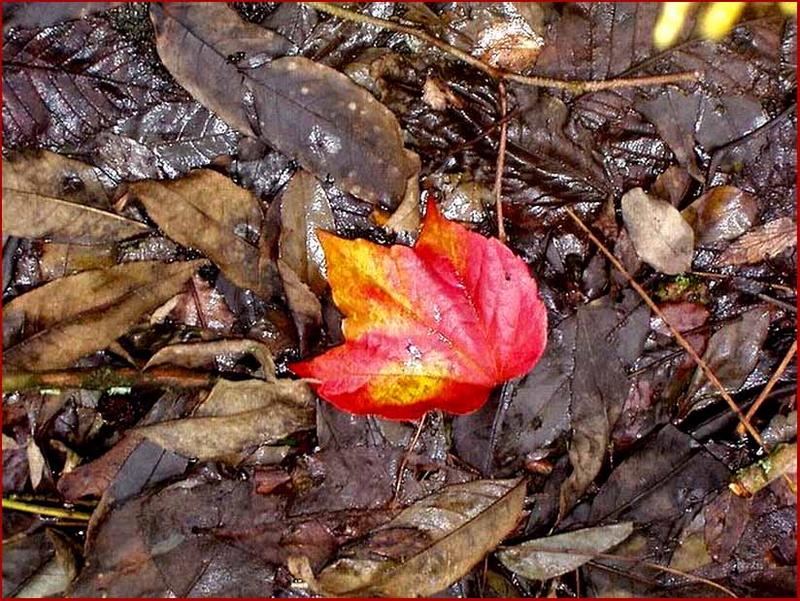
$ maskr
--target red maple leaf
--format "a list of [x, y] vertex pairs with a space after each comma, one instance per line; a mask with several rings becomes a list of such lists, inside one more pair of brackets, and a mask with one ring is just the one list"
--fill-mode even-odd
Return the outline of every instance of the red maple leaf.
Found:
[[289, 365], [296, 374], [321, 381], [316, 386], [318, 395], [343, 410], [356, 414], [373, 414], [392, 419], [411, 420], [421, 417], [427, 410], [440, 409], [457, 414], [472, 413], [484, 404], [493, 386], [529, 372], [541, 356], [546, 343], [547, 319], [545, 307], [538, 297], [537, 285], [524, 262], [496, 239], [488, 239], [442, 217], [431, 198], [418, 242], [413, 248], [400, 245], [386, 247], [363, 240], [346, 240], [322, 231], [319, 237], [324, 249], [334, 301], [345, 316], [343, 327], [346, 342], [315, 358]]

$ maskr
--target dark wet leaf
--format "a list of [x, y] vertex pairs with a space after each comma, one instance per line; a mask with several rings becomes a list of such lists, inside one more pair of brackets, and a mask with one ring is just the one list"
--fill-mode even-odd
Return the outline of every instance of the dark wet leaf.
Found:
[[134, 42], [125, 38], [104, 19], [89, 18], [56, 25], [43, 30], [21, 29], [4, 36], [3, 53], [3, 143], [12, 147], [31, 146], [61, 147], [67, 144], [79, 144], [92, 134], [137, 111], [176, 96], [172, 83], [142, 57]]
[[694, 237], [691, 227], [677, 209], [668, 202], [648, 195], [639, 187], [624, 193], [621, 203], [623, 219], [637, 253], [642, 259], [658, 271], [670, 275], [690, 271], [694, 252]]
[[483, 480], [448, 487], [408, 507], [390, 522], [371, 532], [369, 536], [340, 551], [339, 558], [315, 576], [306, 557], [296, 557], [290, 560], [290, 569], [309, 583], [312, 589], [322, 594], [335, 595], [428, 596], [444, 589], [464, 575], [513, 530], [521, 515], [526, 486], [523, 480]]
[[123, 239], [147, 232], [150, 228], [146, 224], [128, 219], [103, 209], [108, 206], [108, 196], [92, 167], [50, 152], [43, 152], [36, 155], [19, 155], [13, 160], [3, 161], [3, 172], [2, 199], [4, 219], [3, 232], [14, 236], [32, 238], [45, 238], [57, 242], [85, 244], [101, 244]]
[[284, 261], [279, 259], [277, 266], [283, 285], [284, 294], [290, 309], [297, 333], [301, 353], [305, 355], [323, 322], [321, 303], [309, 286], [305, 284], [297, 274]]
[[[153, 310], [180, 290], [204, 261], [191, 261], [171, 264], [156, 262], [145, 262], [124, 264], [106, 269], [89, 271], [66, 277], [44, 285], [15, 299], [4, 307], [4, 324], [18, 324], [22, 331], [21, 336], [12, 335], [8, 337], [4, 328], [4, 361], [6, 365], [32, 370], [41, 370], [67, 368], [84, 355], [106, 347], [136, 324], [141, 316]], [[54, 303], [53, 298], [58, 298], [60, 302]]]
[[[393, 207], [400, 200], [415, 166], [403, 149], [401, 132], [394, 116], [367, 92], [333, 69], [300, 57], [274, 58], [286, 54], [292, 45], [275, 34], [241, 20], [236, 13], [224, 7], [204, 4], [173, 4], [151, 6], [160, 57], [172, 74], [203, 104], [244, 134], [257, 136], [300, 163], [303, 167], [320, 177], [331, 175], [342, 189], [367, 200]], [[204, 69], [196, 69], [198, 57], [207, 62]], [[227, 60], [243, 54], [242, 60]]]
[[757, 218], [758, 214], [758, 203], [753, 196], [732, 186], [720, 186], [711, 189], [683, 210], [681, 214], [694, 230], [698, 245], [709, 245], [722, 240], [731, 240], [749, 230]]
[[136, 182], [129, 187], [132, 194], [143, 203], [149, 214], [164, 232], [179, 243], [200, 249], [238, 286], [251, 289], [259, 295], [270, 297], [272, 293], [271, 274], [266, 265], [269, 257], [262, 244], [264, 238], [262, 209], [258, 200], [252, 193], [238, 186], [225, 176], [211, 170], [197, 170], [178, 180], [163, 182], [156, 181]]
[[507, 568], [526, 578], [534, 580], [545, 580], [559, 576], [575, 569], [622, 542], [633, 532], [633, 523], [626, 522], [612, 525], [583, 529], [524, 542], [514, 546], [504, 548], [497, 553], [498, 558]]
[[[743, 384], [758, 362], [768, 332], [770, 321], [770, 311], [765, 308], [754, 308], [735, 320], [722, 326], [710, 339], [703, 359], [729, 392], [736, 392]], [[697, 368], [681, 406], [681, 415], [685, 416], [692, 410], [705, 406], [719, 396], [716, 388], [708, 382], [701, 370]]]
[[221, 119], [193, 100], [162, 103], [137, 113], [115, 125], [110, 131], [102, 133], [88, 148], [87, 153], [93, 162], [102, 168], [106, 174], [116, 180], [130, 180], [154, 178], [175, 178], [186, 174], [193, 169], [205, 167], [217, 158], [231, 155], [235, 153], [240, 135]]
[[721, 266], [754, 263], [773, 258], [779, 255], [787, 249], [795, 247], [797, 242], [797, 227], [795, 221], [787, 216], [769, 222], [744, 234], [733, 242], [722, 254], [717, 260], [717, 264]]

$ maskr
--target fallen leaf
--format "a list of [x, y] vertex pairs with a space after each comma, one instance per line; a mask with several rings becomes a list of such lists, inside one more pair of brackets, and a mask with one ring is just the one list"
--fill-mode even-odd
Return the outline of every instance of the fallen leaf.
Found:
[[36, 443], [33, 438], [30, 438], [26, 448], [26, 454], [28, 462], [29, 474], [31, 485], [35, 491], [38, 487], [44, 475], [46, 467], [46, 461], [39, 447]]
[[292, 177], [280, 199], [281, 221], [281, 232], [279, 242], [279, 257], [316, 295], [321, 295], [327, 287], [325, 257], [322, 247], [317, 235], [318, 230], [333, 230], [335, 225], [332, 211], [325, 191], [319, 181], [312, 174], [300, 169]]
[[371, 532], [367, 537], [348, 546], [333, 563], [314, 576], [306, 557], [292, 557], [288, 564], [294, 574], [306, 580], [316, 593], [331, 596], [359, 596], [424, 597], [438, 593], [462, 577], [513, 530], [521, 516], [525, 494], [526, 483], [519, 480], [481, 480], [447, 487], [413, 504], [388, 523]]
[[317, 333], [322, 325], [322, 306], [318, 298], [311, 290], [286, 263], [279, 259], [277, 265], [283, 284], [284, 294], [290, 309], [297, 333], [301, 353], [306, 354], [310, 345], [309, 339]]
[[116, 247], [113, 243], [105, 244], [97, 244], [89, 246], [69, 243], [45, 243], [40, 246], [39, 267], [42, 281], [46, 282], [87, 270], [107, 268], [117, 264], [118, 255]]
[[717, 260], [717, 265], [723, 266], [732, 265], [751, 264], [773, 258], [781, 254], [785, 250], [797, 245], [797, 227], [795, 221], [789, 217], [784, 217], [769, 222], [746, 233], [732, 243]]
[[22, 338], [18, 341], [7, 337], [5, 330], [3, 361], [9, 367], [13, 366], [35, 371], [68, 368], [78, 359], [89, 353], [103, 349], [128, 331], [141, 317], [178, 292], [205, 261], [192, 261], [169, 264], [158, 262], [144, 262], [123, 264], [106, 269], [83, 272], [51, 282], [14, 299], [4, 307], [3, 321], [22, 325]]
[[677, 210], [669, 202], [651, 197], [640, 188], [635, 188], [622, 195], [622, 212], [624, 222], [639, 256], [657, 271], [672, 275], [690, 270], [694, 251], [694, 235], [690, 226]]
[[[746, 312], [738, 319], [724, 325], [710, 337], [703, 359], [729, 393], [735, 393], [744, 383], [748, 375], [753, 371], [759, 359], [768, 333], [770, 322], [770, 313], [768, 309], [757, 307]], [[707, 379], [703, 371], [698, 367], [695, 372], [688, 389], [680, 405], [680, 414], [683, 418], [691, 411], [705, 406], [718, 397], [718, 391]]]
[[46, 238], [55, 242], [86, 244], [101, 244], [123, 239], [147, 232], [150, 228], [146, 224], [131, 220], [99, 208], [108, 205], [108, 194], [98, 179], [93, 167], [50, 152], [43, 152], [37, 155], [18, 155], [14, 160], [3, 160], [2, 205], [4, 218], [3, 229], [4, 234], [30, 238]]
[[497, 553], [498, 559], [509, 569], [523, 577], [533, 580], [545, 580], [559, 576], [577, 568], [625, 540], [633, 531], [633, 522], [624, 522], [618, 524], [589, 528], [528, 541], [512, 547], [506, 547]]
[[247, 355], [251, 355], [257, 359], [264, 374], [264, 379], [269, 380], [274, 379], [275, 367], [271, 352], [267, 346], [260, 342], [246, 339], [225, 339], [216, 341], [175, 344], [164, 347], [152, 356], [143, 369], [151, 368], [159, 365], [170, 364], [182, 367], [193, 368], [218, 369], [224, 367], [230, 367], [239, 359]]
[[45, 533], [54, 551], [53, 556], [25, 581], [20, 589], [15, 592], [14, 596], [21, 598], [42, 598], [60, 596], [68, 587], [77, 574], [80, 561], [80, 552], [76, 545], [64, 534], [56, 530], [48, 528]]
[[55, 530], [41, 528], [34, 532], [11, 537], [3, 543], [3, 597], [8, 598], [14, 597], [29, 598], [52, 597], [60, 596], [77, 573], [77, 554], [74, 546], [65, 535]]
[[119, 4], [115, 2], [53, 2], [42, 6], [31, 4], [16, 3], [10, 4], [3, 10], [3, 32], [13, 27], [39, 28], [55, 24], [62, 21], [82, 18], [98, 12], [102, 12]]
[[56, 147], [80, 143], [89, 136], [138, 110], [175, 97], [175, 87], [152, 62], [143, 57], [137, 41], [126, 37], [103, 18], [89, 17], [85, 19], [61, 23], [45, 29], [18, 29], [3, 37], [3, 143], [15, 147], [45, 146]]
[[281, 380], [270, 382], [251, 380], [237, 382], [220, 380], [191, 417], [163, 422], [138, 428], [132, 431], [134, 436], [143, 436], [164, 448], [188, 457], [203, 461], [230, 458], [250, 447], [276, 442], [300, 430], [313, 428], [314, 424], [314, 412], [312, 398], [306, 384], [296, 381]]
[[[394, 115], [368, 92], [334, 69], [302, 57], [275, 57], [287, 54], [292, 45], [274, 33], [242, 21], [235, 12], [225, 7], [191, 3], [151, 5], [151, 15], [155, 28], [159, 56], [174, 77], [202, 103], [242, 133], [259, 137], [319, 177], [332, 176], [339, 187], [360, 198], [392, 207], [402, 198], [407, 180], [413, 173], [414, 165], [404, 149], [400, 128]], [[205, 68], [198, 71], [195, 59], [199, 53], [208, 59]], [[227, 57], [236, 56], [246, 55], [241, 61], [229, 61]]]
[[494, 385], [528, 372], [543, 353], [546, 337], [546, 311], [526, 265], [499, 241], [485, 238], [441, 217], [433, 199], [429, 199], [427, 217], [415, 248], [397, 245], [387, 248], [362, 240], [348, 241], [329, 234], [320, 237], [325, 251], [334, 301], [346, 316], [343, 325], [346, 343], [308, 361], [293, 364], [289, 367], [300, 376], [323, 380], [316, 388], [319, 395], [343, 410], [359, 414], [375, 414], [394, 419], [414, 419], [437, 407], [455, 413], [467, 413], [481, 407]]
[[264, 236], [262, 211], [258, 199], [250, 192], [238, 186], [228, 178], [211, 170], [197, 170], [180, 179], [172, 181], [146, 181], [133, 183], [129, 189], [143, 204], [152, 218], [167, 235], [181, 244], [198, 248], [214, 262], [233, 283], [267, 297], [272, 295], [272, 284], [265, 264], [269, 259], [261, 245]]
[[683, 210], [681, 214], [694, 230], [697, 243], [704, 245], [712, 244], [721, 240], [730, 240], [739, 236], [751, 228], [758, 216], [758, 204], [754, 196], [732, 186], [718, 186], [711, 189]]

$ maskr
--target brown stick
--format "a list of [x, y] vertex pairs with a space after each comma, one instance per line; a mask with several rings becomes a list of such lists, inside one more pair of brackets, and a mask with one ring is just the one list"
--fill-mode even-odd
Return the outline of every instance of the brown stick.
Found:
[[524, 85], [567, 90], [576, 94], [617, 88], [654, 86], [687, 81], [697, 81], [701, 75], [699, 71], [675, 73], [655, 76], [645, 76], [594, 81], [580, 80], [560, 80], [554, 78], [522, 75], [494, 67], [458, 48], [447, 43], [424, 31], [400, 23], [355, 12], [334, 4], [319, 2], [305, 2], [310, 6], [321, 12], [327, 13], [342, 19], [372, 25], [384, 29], [412, 36], [468, 64], [492, 77], [501, 81], [512, 81]]
[[58, 371], [32, 372], [5, 370], [2, 377], [3, 392], [18, 390], [34, 390], [76, 388], [99, 390], [132, 386], [157, 388], [168, 387], [183, 389], [209, 388], [216, 382], [216, 378], [210, 374], [192, 370], [177, 368], [155, 368], [144, 372], [131, 368], [101, 368], [99, 369], [82, 369]]
[[400, 490], [408, 461], [411, 454], [418, 441], [425, 424], [427, 413], [425, 413], [419, 420], [416, 430], [409, 444], [406, 449], [398, 470], [395, 483], [395, 488], [392, 501], [392, 505], [396, 503], [399, 497]]
[[564, 209], [569, 216], [599, 249], [611, 263], [628, 281], [631, 286], [654, 313], [661, 318], [676, 340], [696, 363], [729, 406], [745, 429], [760, 446], [764, 448], [763, 440], [725, 388], [713, 372], [692, 346], [671, 323], [645, 290], [640, 286], [619, 261], [608, 249], [591, 231], [570, 208], [566, 207]]
[[505, 85], [501, 80], [498, 85], [499, 93], [499, 100], [501, 124], [500, 129], [500, 136], [495, 178], [494, 191], [496, 207], [498, 238], [501, 242], [505, 243], [506, 239], [506, 234], [504, 226], [504, 222], [502, 200], [502, 181], [505, 164], [505, 159], [507, 139], [507, 123], [505, 120], [507, 109], [507, 97]]
[[[797, 348], [797, 340], [794, 340], [789, 350], [753, 404], [749, 409], [745, 416], [748, 420], [751, 419], [768, 396], [777, 382], [786, 370], [795, 355]], [[742, 424], [737, 425], [737, 433], [743, 435], [745, 431]]]

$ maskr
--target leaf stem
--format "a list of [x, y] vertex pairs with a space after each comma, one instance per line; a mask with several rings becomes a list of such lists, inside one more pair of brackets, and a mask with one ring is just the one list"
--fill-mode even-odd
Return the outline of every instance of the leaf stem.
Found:
[[507, 111], [507, 96], [505, 83], [501, 80], [498, 85], [499, 94], [500, 116], [501, 120], [499, 146], [496, 167], [494, 190], [495, 197], [498, 238], [502, 243], [506, 243], [506, 234], [504, 224], [502, 197], [502, 182], [505, 163], [505, 159], [507, 139], [507, 122], [505, 118]]
[[50, 507], [16, 500], [3, 497], [2, 502], [3, 509], [14, 510], [22, 512], [67, 519], [84, 521], [88, 522], [91, 518], [91, 514], [67, 508]]
[[512, 81], [523, 85], [566, 90], [579, 95], [584, 93], [618, 88], [655, 86], [678, 82], [697, 81], [701, 76], [700, 71], [670, 73], [670, 74], [601, 80], [564, 80], [546, 77], [521, 75], [491, 66], [461, 49], [451, 45], [424, 31], [398, 22], [375, 17], [353, 11], [334, 4], [319, 2], [306, 2], [305, 4], [317, 10], [345, 20], [374, 26], [391, 31], [412, 36], [466, 63], [493, 78], [502, 81]]

